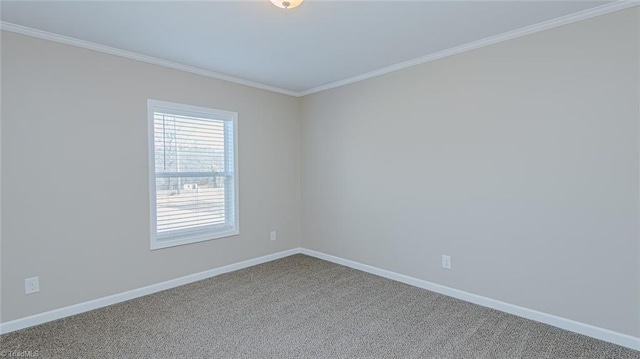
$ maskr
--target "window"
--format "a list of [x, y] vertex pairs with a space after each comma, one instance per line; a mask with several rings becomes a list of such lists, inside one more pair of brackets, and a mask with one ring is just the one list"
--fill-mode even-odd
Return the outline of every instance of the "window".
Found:
[[151, 229], [151, 249], [156, 249], [236, 235], [239, 233], [238, 210], [237, 139], [237, 113], [152, 100], [148, 100], [149, 154]]

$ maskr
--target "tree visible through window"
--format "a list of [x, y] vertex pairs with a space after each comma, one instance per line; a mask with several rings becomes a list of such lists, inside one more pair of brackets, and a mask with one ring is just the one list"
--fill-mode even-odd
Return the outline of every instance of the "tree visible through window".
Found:
[[238, 234], [237, 201], [236, 149], [236, 133], [237, 113], [149, 100], [150, 144], [150, 155], [153, 179], [151, 186], [152, 248], [159, 248], [228, 236]]

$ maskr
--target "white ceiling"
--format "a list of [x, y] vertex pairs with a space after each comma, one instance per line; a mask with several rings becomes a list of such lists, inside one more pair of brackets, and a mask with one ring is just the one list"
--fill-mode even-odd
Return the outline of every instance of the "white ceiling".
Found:
[[329, 87], [398, 64], [427, 56], [550, 20], [602, 6], [606, 1], [339, 1], [307, 0], [297, 9], [285, 10], [273, 6], [268, 0], [252, 1], [136, 1], [70, 1], [1, 1], [2, 22], [19, 25], [161, 59], [236, 78], [241, 82], [255, 82], [285, 93], [302, 94]]

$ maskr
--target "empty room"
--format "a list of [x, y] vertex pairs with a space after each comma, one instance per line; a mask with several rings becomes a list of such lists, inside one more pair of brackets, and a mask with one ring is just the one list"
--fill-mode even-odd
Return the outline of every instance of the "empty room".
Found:
[[162, 1], [0, 1], [0, 357], [93, 358], [640, 358], [640, 3], [636, 1], [340, 1], [306, 0]]

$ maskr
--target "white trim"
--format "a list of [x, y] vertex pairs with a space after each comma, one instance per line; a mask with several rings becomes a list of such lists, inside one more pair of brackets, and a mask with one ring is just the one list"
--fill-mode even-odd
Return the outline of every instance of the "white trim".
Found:
[[55, 320], [82, 313], [133, 299], [180, 286], [219, 275], [279, 259], [296, 254], [301, 252], [300, 248], [295, 248], [248, 260], [212, 269], [140, 288], [81, 303], [26, 317], [3, 323], [0, 323], [0, 335]]
[[581, 334], [636, 350], [640, 350], [640, 338], [621, 333], [565, 318], [485, 297], [431, 282], [371, 266], [309, 249], [302, 248], [300, 253], [338, 264], [403, 283], [445, 295], [521, 317], [550, 325], [566, 330]]
[[493, 36], [424, 56], [382, 68], [359, 75], [333, 82], [296, 93], [296, 96], [300, 97], [343, 86], [393, 72], [440, 59], [484, 47], [557, 27], [566, 25], [598, 16], [640, 5], [637, 0], [626, 1], [619, 0], [614, 2], [546, 21], [515, 30]]
[[[150, 248], [153, 250], [234, 236], [239, 234], [239, 211], [238, 136], [238, 113], [229, 111], [163, 101], [148, 98], [147, 102], [148, 116], [148, 163], [149, 173], [148, 182], [150, 207]], [[165, 236], [161, 238], [157, 232], [157, 202], [155, 163], [155, 113], [160, 111], [183, 116], [224, 121], [225, 125], [224, 135], [225, 139], [225, 165], [231, 165], [233, 169], [229, 173], [233, 173], [233, 224], [225, 223], [225, 227], [215, 226], [203, 226], [196, 230], [171, 231]], [[227, 144], [228, 127], [231, 127], [233, 144]], [[230, 186], [225, 186], [226, 194]], [[229, 208], [225, 204], [225, 211]]]
[[296, 97], [300, 95], [296, 92], [244, 79], [231, 76], [200, 68], [134, 52], [119, 49], [112, 47], [70, 37], [23, 26], [3, 21], [0, 21], [0, 29], [28, 36], [56, 42], [117, 56], [148, 63], [195, 74], [228, 82]]
[[0, 324], [0, 334], [7, 333], [111, 305], [216, 276], [225, 273], [257, 265], [300, 253], [317, 258], [424, 289], [511, 314], [612, 343], [636, 350], [640, 350], [640, 338], [621, 333], [530, 309], [474, 294], [379, 268], [304, 248], [294, 248], [288, 250], [224, 266], [121, 293], [18, 319]]
[[148, 131], [147, 135], [148, 149], [147, 153], [148, 159], [148, 180], [149, 202], [150, 206], [149, 209], [150, 219], [149, 224], [150, 232], [150, 247], [153, 251], [157, 238], [156, 239], [157, 227], [157, 213], [156, 198], [157, 194], [156, 189], [155, 167], [154, 163], [155, 159], [155, 137], [153, 101], [155, 100], [148, 99], [147, 104], [148, 120], [147, 118]]
[[592, 18], [598, 16], [640, 5], [639, 0], [620, 0], [546, 21], [519, 29], [500, 34], [428, 55], [385, 67], [369, 72], [326, 84], [301, 91], [294, 91], [239, 78], [184, 64], [119, 49], [95, 43], [7, 22], [0, 21], [0, 29], [24, 35], [56, 42], [144, 62], [220, 80], [274, 92], [295, 97], [300, 97], [339, 87], [414, 66], [437, 60], [464, 52], [476, 49], [561, 26]]

